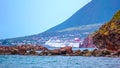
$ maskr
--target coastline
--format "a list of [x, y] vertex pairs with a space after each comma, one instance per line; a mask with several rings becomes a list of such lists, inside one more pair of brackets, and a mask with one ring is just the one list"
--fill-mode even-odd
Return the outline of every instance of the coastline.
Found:
[[30, 45], [22, 45], [18, 46], [0, 46], [0, 55], [29, 55], [44, 56], [81, 56], [85, 57], [83, 56], [88, 57], [112, 57], [119, 58], [120, 56], [120, 50], [115, 51], [104, 49], [98, 49], [96, 48], [92, 50], [87, 49], [87, 48], [82, 50], [78, 49], [77, 50], [73, 50], [73, 48], [69, 46], [59, 48], [55, 49], [52, 50], [52, 49], [47, 48], [40, 45], [36, 46]]

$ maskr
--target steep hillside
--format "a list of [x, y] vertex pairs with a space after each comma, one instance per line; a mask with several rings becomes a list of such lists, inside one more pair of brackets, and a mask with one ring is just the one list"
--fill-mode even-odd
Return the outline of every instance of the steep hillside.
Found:
[[112, 20], [111, 20], [107, 23], [102, 26], [98, 31], [93, 34], [93, 43], [99, 48], [106, 48], [112, 50], [116, 50], [120, 49], [120, 10], [113, 16]]
[[68, 19], [62, 23], [46, 31], [47, 32], [51, 32], [58, 31], [69, 28], [84, 25], [99, 23], [101, 23], [109, 21], [114, 14], [114, 13], [120, 9], [120, 3], [119, 5], [120, 1], [120, 0], [92, 0], [92, 1], [79, 10]]

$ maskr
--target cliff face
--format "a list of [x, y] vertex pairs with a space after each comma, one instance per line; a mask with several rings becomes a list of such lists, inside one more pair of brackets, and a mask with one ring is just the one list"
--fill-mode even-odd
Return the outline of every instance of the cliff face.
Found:
[[103, 49], [101, 48], [106, 48], [110, 50], [116, 50], [120, 49], [120, 10], [113, 16], [112, 20], [111, 20], [107, 23], [103, 25], [102, 26], [98, 31], [93, 34], [93, 42], [98, 48]]
[[89, 36], [85, 38], [82, 45], [80, 45], [80, 48], [96, 48], [96, 47], [93, 43], [92, 36], [90, 34]]

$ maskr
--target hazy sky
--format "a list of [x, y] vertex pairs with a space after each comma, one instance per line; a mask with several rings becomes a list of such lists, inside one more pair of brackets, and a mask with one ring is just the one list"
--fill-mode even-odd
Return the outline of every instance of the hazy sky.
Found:
[[56, 25], [61, 23], [71, 16], [73, 14], [82, 7], [86, 4], [92, 0], [0, 0], [0, 39], [9, 38], [17, 37], [22, 36], [30, 35], [39, 33], [43, 32], [48, 29]]

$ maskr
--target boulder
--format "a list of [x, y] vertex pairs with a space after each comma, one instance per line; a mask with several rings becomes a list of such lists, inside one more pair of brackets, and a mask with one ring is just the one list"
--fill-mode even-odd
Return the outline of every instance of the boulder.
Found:
[[72, 47], [71, 46], [67, 46], [65, 47], [59, 48], [65, 51], [65, 49], [67, 54], [72, 54], [73, 52]]
[[97, 49], [95, 49], [92, 51], [92, 55], [96, 57], [98, 57], [102, 56], [102, 51]]
[[61, 55], [66, 55], [67, 51], [66, 49], [59, 49]]
[[19, 49], [19, 53], [17, 54], [24, 55], [27, 53], [27, 50], [23, 48], [24, 49], [20, 48], [22, 49]]
[[15, 49], [10, 50], [11, 54], [15, 55], [13, 54], [19, 54], [19, 50], [14, 48]]
[[59, 49], [55, 49], [53, 50], [49, 50], [49, 53], [51, 53], [51, 55], [60, 55], [60, 50]]
[[48, 56], [52, 54], [47, 51], [43, 51], [38, 55], [43, 56]]
[[82, 56], [82, 54], [81, 50], [74, 50], [72, 55], [70, 56]]
[[102, 51], [102, 56], [107, 56], [111, 54], [112, 52], [109, 50], [105, 49], [103, 50]]
[[35, 50], [31, 50], [31, 52], [30, 50], [28, 54], [31, 55], [39, 55]]
[[92, 56], [92, 52], [87, 49], [86, 49], [82, 51], [82, 56]]

